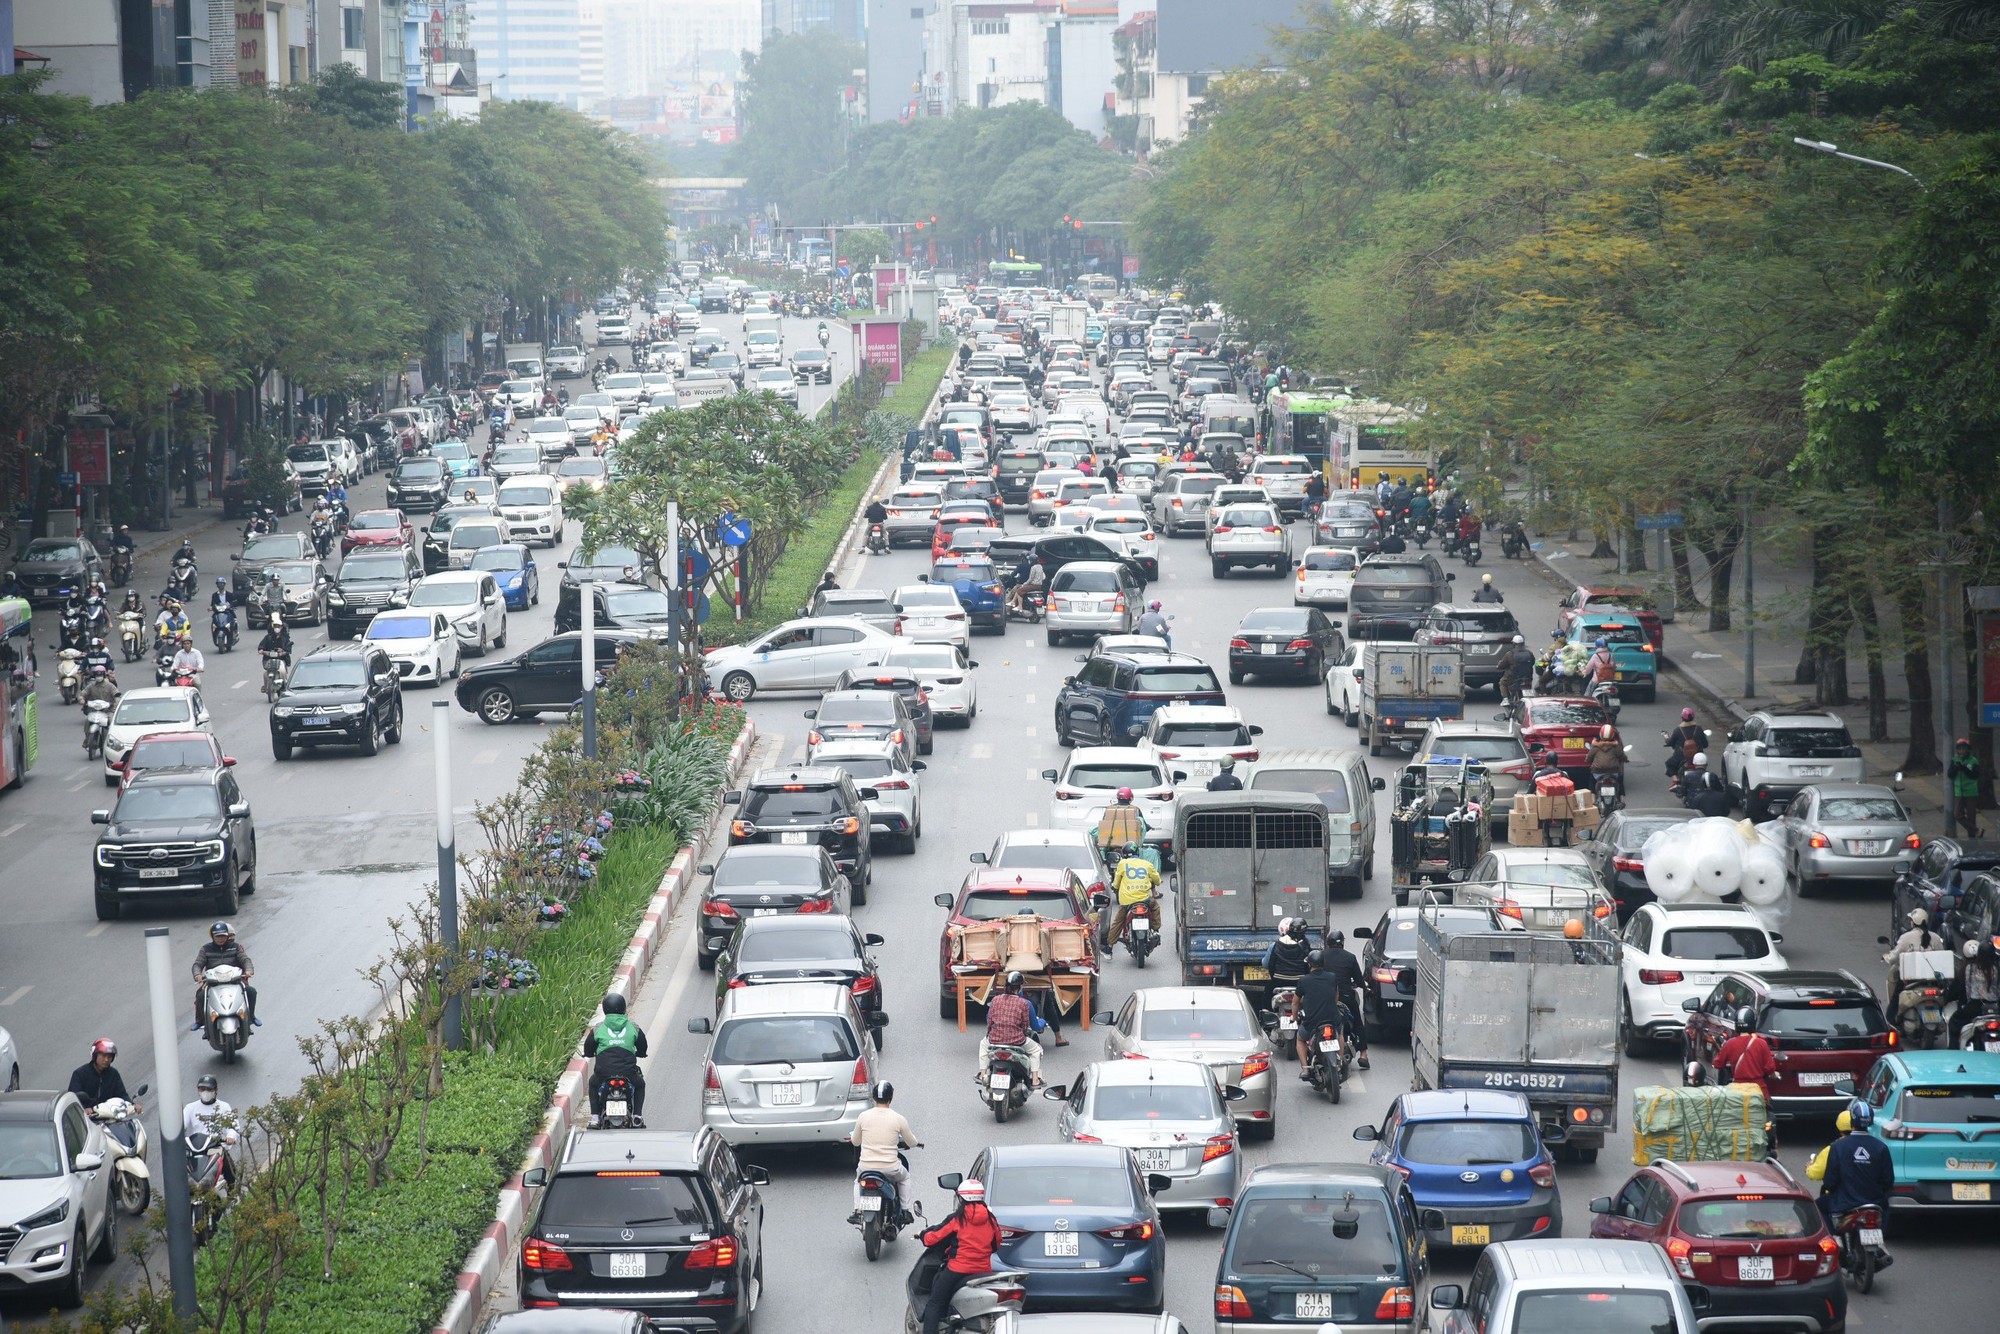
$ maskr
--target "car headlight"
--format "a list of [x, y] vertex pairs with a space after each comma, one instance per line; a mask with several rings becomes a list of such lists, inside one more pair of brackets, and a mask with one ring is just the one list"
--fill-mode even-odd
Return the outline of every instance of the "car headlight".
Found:
[[197, 845], [203, 861], [207, 863], [217, 863], [222, 861], [226, 854], [225, 844], [220, 840], [203, 841]]
[[96, 849], [95, 858], [97, 866], [108, 868], [115, 865], [115, 861], [109, 854], [114, 850], [110, 845], [100, 844]]
[[455, 619], [454, 626], [470, 629], [477, 628], [480, 618], [480, 612], [476, 610]]
[[330, 590], [328, 596], [330, 604], [345, 606], [347, 601], [343, 593], [336, 589]]
[[351, 716], [362, 714], [368, 706], [363, 702], [342, 704], [339, 709], [342, 714]]
[[70, 1200], [66, 1197], [47, 1209], [31, 1217], [21, 1220], [18, 1226], [23, 1232], [64, 1222], [67, 1218], [70, 1208]]
[[389, 597], [389, 601], [390, 605], [400, 607], [406, 605], [408, 600], [408, 592], [392, 592]]

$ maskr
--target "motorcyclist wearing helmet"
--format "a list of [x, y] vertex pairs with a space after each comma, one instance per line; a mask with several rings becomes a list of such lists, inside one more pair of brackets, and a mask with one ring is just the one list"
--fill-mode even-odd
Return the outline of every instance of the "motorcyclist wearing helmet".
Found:
[[191, 623], [183, 611], [180, 601], [176, 597], [169, 596], [162, 598], [162, 608], [156, 618], [155, 639], [161, 641], [178, 637], [180, 633], [191, 628]]
[[1243, 781], [1234, 773], [1236, 762], [1234, 756], [1225, 756], [1220, 760], [1218, 772], [1206, 783], [1206, 790], [1211, 792], [1228, 791], [1240, 791], [1244, 789]]
[[1954, 985], [1962, 1002], [1954, 1018], [1952, 1042], [1956, 1044], [1968, 1024], [2000, 1014], [2000, 953], [1993, 938], [1978, 941], [1966, 940], [1962, 947], [1963, 967]]
[[1588, 762], [1594, 785], [1606, 777], [1611, 779], [1621, 799], [1625, 792], [1625, 749], [1615, 727], [1605, 722], [1591, 741], [1588, 750]]
[[98, 635], [93, 635], [87, 641], [80, 665], [86, 677], [101, 675], [115, 675], [116, 662], [108, 649], [105, 639]]
[[1482, 574], [1482, 584], [1471, 600], [1476, 604], [1504, 604], [1504, 595], [1494, 586], [1492, 574]]
[[1706, 752], [1697, 752], [1689, 761], [1682, 780], [1683, 804], [1698, 811], [1705, 816], [1727, 816], [1733, 804], [1727, 782], [1709, 770]]
[[1365, 1032], [1361, 1023], [1361, 988], [1365, 977], [1357, 957], [1345, 947], [1344, 933], [1338, 930], [1323, 933], [1323, 954], [1326, 968], [1342, 988], [1342, 1001], [1346, 1011], [1345, 1019], [1346, 1031], [1356, 1053], [1358, 1069], [1368, 1070], [1368, 1048]]
[[987, 1006], [987, 1028], [981, 1042], [980, 1054], [981, 1070], [988, 1068], [993, 1048], [1003, 1046], [1019, 1051], [1028, 1068], [1033, 1085], [1039, 1087], [1042, 1082], [1040, 1068], [1043, 1049], [1033, 1036], [1047, 1026], [1035, 1007], [1023, 994], [1024, 981], [1021, 972], [1011, 970], [1005, 977], [1000, 994], [990, 997]]
[[254, 975], [254, 967], [247, 951], [237, 942], [231, 923], [218, 920], [209, 927], [209, 941], [200, 946], [192, 966], [192, 974], [196, 985], [192, 1031], [201, 1032], [206, 1019], [205, 1000], [206, 984], [204, 974], [211, 968], [227, 965], [241, 969], [248, 1015], [253, 1026], [261, 1026], [261, 1019], [256, 1017], [257, 991], [249, 982]]
[[215, 587], [210, 600], [210, 613], [212, 619], [230, 610], [229, 582], [226, 576], [218, 576], [215, 580]]
[[1127, 847], [1111, 870], [1111, 885], [1116, 901], [1106, 933], [1107, 948], [1115, 947], [1122, 941], [1127, 924], [1134, 909], [1153, 900], [1160, 884], [1159, 872], [1151, 861], [1140, 855], [1137, 848]]
[[935, 1275], [922, 1318], [922, 1334], [938, 1334], [956, 1293], [968, 1280], [990, 1272], [994, 1255], [1002, 1236], [999, 1225], [985, 1203], [985, 1186], [979, 1179], [963, 1179], [956, 1188], [957, 1208], [951, 1216], [921, 1235], [924, 1247], [949, 1247], [949, 1254], [942, 1268]]
[[1274, 985], [1293, 985], [1307, 972], [1307, 962], [1311, 951], [1307, 941], [1306, 925], [1302, 919], [1287, 917], [1280, 921], [1277, 940], [1267, 950], [1261, 965], [1271, 974]]
[[229, 1123], [235, 1114], [232, 1105], [219, 1098], [219, 1084], [214, 1074], [204, 1074], [197, 1080], [197, 1098], [183, 1106], [183, 1141], [199, 1133], [219, 1139], [220, 1170], [223, 1187], [232, 1190], [237, 1180], [235, 1164], [226, 1146], [235, 1143], [237, 1138]]
[[93, 1042], [89, 1059], [71, 1074], [66, 1090], [76, 1095], [85, 1108], [93, 1108], [112, 1097], [132, 1101], [119, 1071], [113, 1066], [118, 1050], [116, 1043], [108, 1038], [101, 1038]]
[[1298, 984], [1299, 1022], [1296, 1041], [1300, 1067], [1299, 1079], [1303, 1082], [1310, 1082], [1309, 1066], [1312, 1058], [1312, 1045], [1322, 1027], [1334, 1025], [1352, 1041], [1355, 1026], [1349, 1005], [1350, 998], [1346, 987], [1333, 970], [1334, 961], [1326, 950], [1312, 950], [1306, 955], [1307, 972]]
[[900, 1149], [923, 1147], [906, 1117], [891, 1107], [895, 1089], [889, 1081], [878, 1081], [872, 1088], [873, 1106], [860, 1114], [848, 1140], [859, 1149], [856, 1171], [855, 1208], [848, 1220], [851, 1225], [861, 1223], [859, 1179], [863, 1172], [874, 1172], [896, 1183], [903, 1208], [896, 1222], [900, 1224], [910, 1221], [909, 1202], [905, 1192], [909, 1177]]
[[1668, 754], [1665, 767], [1670, 780], [1678, 778], [1694, 754], [1705, 751], [1709, 743], [1709, 733], [1695, 722], [1695, 711], [1691, 708], [1682, 708], [1680, 725], [1667, 735]]
[[1140, 635], [1154, 636], [1166, 640], [1171, 648], [1171, 632], [1168, 618], [1163, 614], [1162, 603], [1158, 600], [1153, 600], [1139, 618], [1135, 630]]
[[1527, 647], [1523, 636], [1516, 634], [1502, 651], [1497, 662], [1500, 692], [1509, 703], [1518, 703], [1532, 677], [1535, 665], [1535, 656]]
[[1740, 1083], [1756, 1085], [1769, 1104], [1769, 1081], [1777, 1072], [1776, 1060], [1769, 1043], [1756, 1029], [1755, 1011], [1748, 1006], [1739, 1009], [1734, 1017], [1735, 1034], [1716, 1051], [1712, 1063], [1717, 1082], [1721, 1084]]
[[1585, 679], [1593, 686], [1613, 681], [1616, 671], [1615, 659], [1606, 638], [1599, 637], [1594, 640], [1592, 652], [1585, 665]]
[[1846, 1109], [1853, 1129], [1830, 1145], [1819, 1206], [1831, 1230], [1843, 1215], [1872, 1204], [1886, 1213], [1895, 1175], [1887, 1145], [1871, 1133], [1875, 1110], [1867, 1101], [1856, 1098]]
[[602, 1006], [604, 1017], [585, 1038], [583, 1057], [595, 1060], [589, 1091], [592, 1128], [601, 1124], [605, 1100], [604, 1091], [606, 1082], [613, 1077], [625, 1079], [630, 1091], [630, 1109], [632, 1126], [641, 1127], [646, 1084], [638, 1062], [649, 1054], [644, 1028], [629, 1020], [625, 996], [614, 992], [603, 997]]
[[1107, 806], [1101, 815], [1096, 830], [1096, 840], [1101, 851], [1109, 856], [1114, 849], [1139, 847], [1143, 844], [1148, 828], [1142, 814], [1135, 804], [1133, 790], [1127, 786], [1117, 790], [1113, 804]]

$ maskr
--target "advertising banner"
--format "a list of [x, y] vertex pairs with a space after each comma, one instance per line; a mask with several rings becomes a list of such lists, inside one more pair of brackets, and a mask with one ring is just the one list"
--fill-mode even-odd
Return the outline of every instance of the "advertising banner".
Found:
[[2000, 613], [1982, 612], [1976, 618], [1980, 673], [1979, 686], [1979, 713], [1981, 725], [1985, 727], [2000, 726]]
[[238, 46], [237, 57], [237, 82], [242, 87], [262, 86], [268, 83], [269, 50], [266, 29], [267, 15], [265, 0], [235, 0], [234, 6]]
[[109, 431], [103, 428], [73, 428], [68, 431], [68, 472], [75, 474], [78, 485], [107, 485], [110, 480], [109, 451]]
[[889, 288], [909, 282], [910, 270], [899, 262], [874, 265], [875, 292], [874, 305], [877, 310], [886, 310], [889, 305]]
[[887, 373], [887, 384], [899, 384], [903, 377], [901, 358], [901, 327], [898, 321], [890, 319], [860, 321], [855, 331], [860, 342], [860, 357], [864, 364], [882, 367]]

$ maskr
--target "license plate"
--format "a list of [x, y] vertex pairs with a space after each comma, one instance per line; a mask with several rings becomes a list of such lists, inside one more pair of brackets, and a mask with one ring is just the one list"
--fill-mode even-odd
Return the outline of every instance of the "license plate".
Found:
[[1582, 738], [1563, 738], [1562, 748], [1566, 750], [1582, 750], [1586, 748], [1587, 742]]
[[645, 1256], [640, 1253], [611, 1253], [610, 1258], [610, 1277], [616, 1279], [636, 1279], [645, 1277], [646, 1273]]
[[1859, 1230], [1860, 1245], [1878, 1248], [1883, 1245], [1883, 1231], [1879, 1229], [1864, 1228]]
[[1278, 645], [1274, 643], [1265, 643], [1260, 646], [1260, 653], [1264, 655], [1275, 655], [1278, 651]]
[[1740, 1256], [1737, 1261], [1738, 1279], [1742, 1281], [1772, 1281], [1775, 1277], [1773, 1257], [1764, 1256]]
[[323, 725], [329, 721], [329, 715], [322, 713], [314, 713], [306, 716], [304, 721], [312, 725]]
[[1986, 1182], [1953, 1182], [1951, 1187], [1952, 1197], [1955, 1202], [1986, 1202], [1991, 1200], [1991, 1184]]
[[1802, 1072], [1797, 1075], [1797, 1081], [1801, 1087], [1829, 1087], [1850, 1077], [1846, 1072], [1834, 1071], [1824, 1071], [1822, 1072]]
[[1128, 930], [1135, 935], [1143, 935], [1150, 932], [1150, 920], [1143, 918], [1134, 918], [1128, 924]]
[[1148, 1172], [1165, 1172], [1171, 1169], [1171, 1151], [1164, 1149], [1144, 1149], [1135, 1152], [1140, 1170]]
[[1886, 853], [1890, 842], [1886, 840], [1847, 840], [1849, 855], [1866, 856], [1878, 856]]
[[989, 1075], [990, 1088], [1005, 1091], [1011, 1087], [1011, 1074], [1003, 1072], [994, 1072]]
[[1269, 980], [1270, 974], [1268, 970], [1260, 966], [1247, 965], [1242, 968], [1241, 976], [1243, 981], [1264, 981]]
[[805, 845], [808, 841], [808, 834], [804, 832], [783, 832], [780, 836], [780, 843], [788, 845]]
[[1298, 1319], [1329, 1319], [1332, 1314], [1333, 1293], [1329, 1292], [1300, 1292], [1294, 1296], [1294, 1316]]
[[880, 1212], [883, 1206], [883, 1200], [877, 1195], [864, 1195], [860, 1202], [862, 1210], [869, 1212]]
[[1451, 1230], [1451, 1245], [1456, 1246], [1483, 1246], [1490, 1242], [1490, 1225], [1452, 1225]]
[[2000, 1039], [1989, 1038], [1982, 1041], [1982, 1046], [1985, 1051], [1992, 1052], [2000, 1051]]
[[1077, 1257], [1079, 1253], [1079, 1234], [1072, 1232], [1051, 1232], [1045, 1234], [1044, 1245], [1044, 1253], [1046, 1257]]
[[784, 1083], [770, 1086], [770, 1106], [801, 1105], [803, 1097], [803, 1085], [795, 1083]]
[[176, 868], [141, 868], [138, 873], [140, 880], [154, 880], [173, 879], [179, 874]]
[[1318, 1050], [1324, 1054], [1330, 1054], [1337, 1053], [1340, 1049], [1338, 1040], [1325, 1040], [1318, 1043]]
[[622, 1117], [626, 1115], [628, 1110], [628, 1103], [623, 1100], [611, 1100], [606, 1102], [606, 1114], [611, 1117]]
[[1824, 777], [1829, 775], [1831, 771], [1830, 766], [1794, 766], [1793, 772], [1795, 776], [1804, 777]]
[[775, 908], [757, 908], [752, 910], [752, 915], [760, 917], [765, 916], [776, 915], [779, 910]]
[[1614, 680], [1621, 681], [1625, 679], [1625, 673], [1621, 672], [1614, 672]]

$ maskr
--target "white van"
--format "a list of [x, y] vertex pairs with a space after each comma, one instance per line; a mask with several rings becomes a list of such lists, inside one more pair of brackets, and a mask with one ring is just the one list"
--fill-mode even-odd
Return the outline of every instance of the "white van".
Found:
[[1328, 855], [1329, 871], [1329, 897], [1340, 895], [1359, 899], [1365, 882], [1373, 877], [1378, 823], [1372, 794], [1384, 789], [1384, 780], [1370, 775], [1363, 752], [1357, 748], [1318, 748], [1265, 751], [1242, 776], [1247, 790], [1305, 792], [1318, 797], [1329, 813]]

